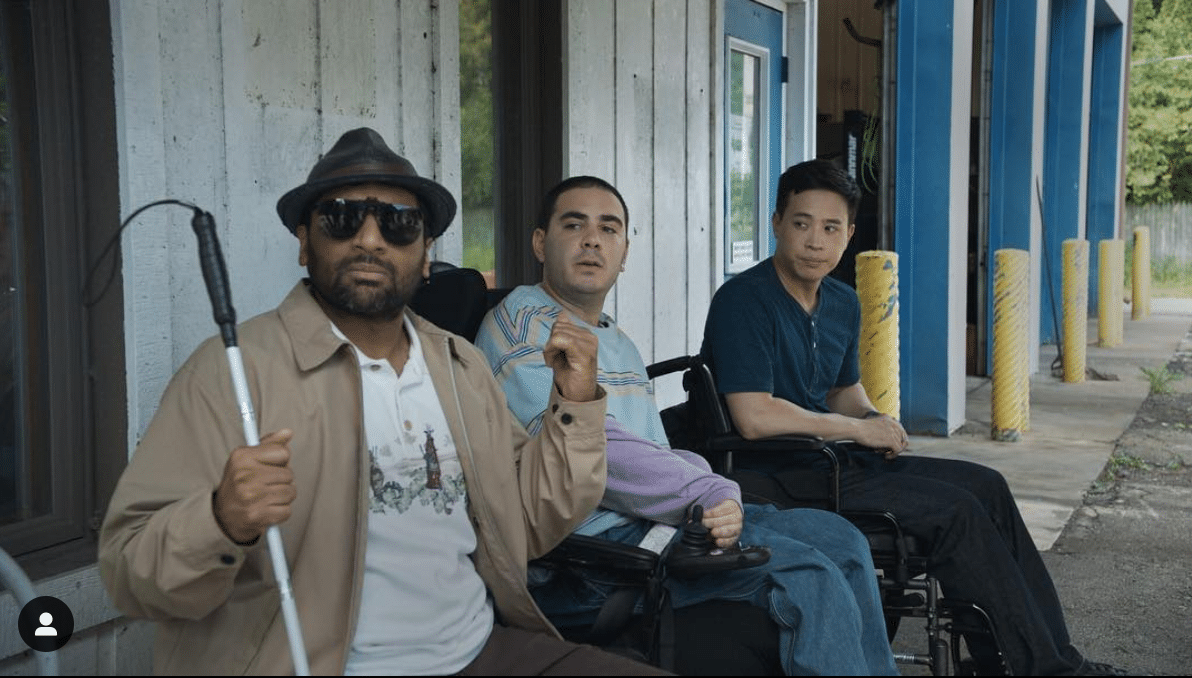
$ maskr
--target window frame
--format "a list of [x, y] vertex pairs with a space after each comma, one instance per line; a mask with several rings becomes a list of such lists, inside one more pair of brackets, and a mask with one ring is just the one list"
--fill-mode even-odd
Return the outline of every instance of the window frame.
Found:
[[13, 265], [24, 274], [19, 306], [25, 313], [21, 330], [28, 352], [17, 364], [24, 369], [26, 403], [19, 416], [31, 434], [24, 446], [49, 474], [49, 496], [35, 496], [32, 501], [49, 507], [44, 513], [0, 527], [0, 546], [17, 560], [35, 580], [95, 561], [97, 531], [114, 485], [127, 461], [127, 390], [124, 360], [123, 289], [119, 255], [113, 255], [101, 264], [88, 295], [93, 296], [112, 271], [112, 282], [99, 302], [85, 308], [82, 289], [87, 271], [119, 226], [119, 180], [110, 13], [108, 0], [68, 3], [26, 2], [4, 2], [5, 59], [17, 65], [8, 74], [15, 184], [13, 224], [24, 236]]
[[495, 148], [494, 192], [495, 212], [494, 225], [496, 280], [499, 287], [538, 283], [541, 279], [541, 266], [535, 258], [530, 245], [540, 203], [545, 192], [564, 178], [563, 113], [563, 2], [533, 0], [503, 0], [500, 11], [492, 11], [494, 140]]
[[[728, 276], [743, 272], [770, 256], [772, 232], [769, 226], [772, 207], [769, 203], [771, 181], [777, 181], [771, 175], [769, 157], [775, 145], [770, 122], [771, 108], [778, 103], [777, 93], [771, 92], [770, 74], [772, 54], [769, 48], [732, 35], [725, 35], [724, 137], [725, 157], [725, 221], [722, 236], [723, 257], [720, 263], [723, 275]], [[732, 219], [733, 211], [731, 178], [732, 104], [732, 56], [734, 52], [757, 59], [756, 79], [757, 83], [756, 98], [760, 105], [756, 115], [758, 121], [756, 171], [753, 212], [751, 223], [755, 224], [753, 237], [754, 253], [750, 260], [733, 261]]]

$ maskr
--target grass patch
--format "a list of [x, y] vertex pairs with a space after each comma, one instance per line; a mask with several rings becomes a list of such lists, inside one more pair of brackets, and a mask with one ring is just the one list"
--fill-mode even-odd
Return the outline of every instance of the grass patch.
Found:
[[1171, 371], [1165, 366], [1160, 368], [1152, 369], [1145, 367], [1139, 367], [1149, 381], [1151, 392], [1157, 394], [1169, 394], [1175, 390], [1169, 385], [1175, 381], [1182, 379], [1183, 375]]
[[1119, 453], [1115, 452], [1110, 458], [1105, 467], [1104, 475], [1110, 478], [1117, 478], [1129, 470], [1145, 470], [1150, 466], [1147, 461], [1139, 457], [1126, 453]]
[[[1184, 261], [1173, 256], [1151, 259], [1151, 296], [1167, 298], [1192, 298], [1192, 261]], [[1133, 280], [1133, 238], [1128, 238], [1125, 243], [1124, 264], [1124, 289], [1127, 295], [1131, 295]]]
[[1158, 261], [1152, 262], [1152, 297], [1192, 298], [1192, 262], [1185, 262], [1172, 257], [1166, 257]]

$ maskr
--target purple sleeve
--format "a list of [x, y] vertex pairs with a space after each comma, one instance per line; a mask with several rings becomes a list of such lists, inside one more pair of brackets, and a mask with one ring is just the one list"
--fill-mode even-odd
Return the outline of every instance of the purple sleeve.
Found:
[[686, 520], [689, 508], [698, 503], [709, 509], [728, 499], [734, 499], [742, 508], [740, 490], [736, 483], [712, 472], [707, 462], [694, 453], [670, 449], [636, 436], [622, 428], [615, 418], [606, 417], [608, 472], [606, 488], [601, 504], [605, 508], [636, 517], [677, 525]]

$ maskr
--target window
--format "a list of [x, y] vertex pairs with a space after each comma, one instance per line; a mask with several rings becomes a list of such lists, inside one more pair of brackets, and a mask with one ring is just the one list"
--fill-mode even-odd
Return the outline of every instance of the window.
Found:
[[86, 271], [119, 223], [119, 215], [109, 8], [107, 2], [61, 3], [15, 0], [0, 3], [0, 264], [0, 547], [15, 557], [35, 579], [94, 560], [94, 535], [127, 454], [122, 295], [119, 272], [100, 302], [84, 308], [82, 288]]
[[495, 240], [494, 233], [495, 211], [494, 189], [495, 161], [493, 100], [493, 68], [491, 0], [462, 0], [460, 7], [460, 102], [462, 191], [461, 211], [464, 245], [463, 266], [490, 273], [495, 267]]
[[762, 170], [763, 99], [762, 94], [765, 53], [730, 39], [728, 66], [729, 76], [729, 106], [727, 144], [729, 192], [728, 207], [729, 214], [725, 246], [725, 272], [737, 273], [751, 266], [764, 257], [758, 254], [764, 247], [765, 229], [759, 225], [767, 223], [764, 217], [768, 206], [763, 204], [761, 199], [766, 193]]
[[539, 282], [541, 270], [530, 249], [531, 231], [542, 195], [563, 177], [563, 147], [562, 54], [563, 4], [557, 0], [462, 0], [460, 10], [460, 63], [462, 203], [464, 250], [463, 265], [485, 271], [494, 271], [488, 282], [503, 287]]

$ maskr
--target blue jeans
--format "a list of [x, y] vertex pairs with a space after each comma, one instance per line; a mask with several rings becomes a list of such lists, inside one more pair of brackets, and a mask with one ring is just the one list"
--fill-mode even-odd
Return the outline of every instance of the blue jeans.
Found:
[[[746, 504], [742, 544], [770, 547], [771, 560], [763, 566], [707, 575], [689, 580], [670, 578], [668, 586], [675, 609], [714, 599], [746, 601], [768, 610], [780, 629], [781, 662], [787, 675], [898, 675], [887, 637], [874, 568], [866, 539], [850, 522], [833, 513], [812, 509], [777, 510], [774, 506]], [[612, 582], [586, 573], [583, 578], [559, 577], [531, 590], [542, 611], [561, 626], [591, 622], [612, 587]], [[648, 527], [642, 520], [633, 524], [611, 529], [599, 536], [615, 541], [636, 544]]]

